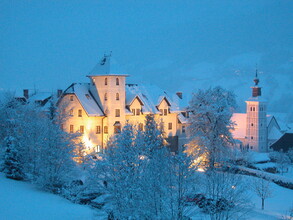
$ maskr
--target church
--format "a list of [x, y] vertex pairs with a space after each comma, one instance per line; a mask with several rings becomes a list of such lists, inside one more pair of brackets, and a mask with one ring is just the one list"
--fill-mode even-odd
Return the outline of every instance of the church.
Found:
[[[111, 55], [105, 55], [87, 75], [89, 83], [72, 83], [65, 91], [59, 90], [56, 95], [59, 107], [65, 106], [64, 112], [68, 115], [68, 118], [62, 126], [63, 130], [69, 133], [79, 132], [82, 136], [82, 140], [87, 148], [87, 153], [96, 152], [103, 152], [110, 137], [115, 134], [120, 132], [123, 126], [128, 122], [137, 126], [138, 129], [144, 130], [145, 116], [149, 114], [154, 114], [156, 120], [160, 123], [162, 123], [166, 139], [172, 152], [177, 152], [179, 148], [188, 142], [188, 124], [189, 112], [187, 111], [188, 101], [180, 91], [175, 94], [171, 94], [153, 85], [126, 84], [128, 75], [116, 68], [111, 61]], [[250, 150], [260, 152], [269, 152], [270, 146], [280, 139], [289, 128], [282, 125], [275, 115], [267, 114], [267, 102], [263, 99], [257, 71], [252, 88], [252, 95], [246, 102], [246, 113], [234, 113], [231, 119], [235, 124], [235, 129], [231, 131], [236, 144], [241, 150]], [[23, 97], [17, 97], [20, 99], [32, 101], [38, 103], [45, 109], [49, 109], [49, 104], [48, 100], [54, 96], [47, 93], [43, 94], [41, 93], [29, 94], [29, 90], [24, 90]]]
[[246, 102], [246, 113], [234, 113], [231, 119], [235, 124], [234, 129], [232, 132], [233, 137], [236, 141], [238, 147], [243, 150], [250, 150], [258, 152], [267, 152], [272, 150], [271, 146], [283, 136], [290, 129], [284, 121], [285, 120], [281, 120], [280, 113], [268, 114], [267, 101], [262, 97], [262, 93], [261, 88], [259, 85], [260, 79], [259, 81], [257, 69], [254, 80], [254, 86], [252, 86], [252, 94], [250, 98]]

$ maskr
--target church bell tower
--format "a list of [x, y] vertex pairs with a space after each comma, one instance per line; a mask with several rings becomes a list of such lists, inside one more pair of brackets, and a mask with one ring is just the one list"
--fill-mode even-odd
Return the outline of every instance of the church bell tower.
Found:
[[254, 151], [261, 152], [268, 152], [267, 137], [267, 121], [266, 117], [267, 103], [261, 96], [261, 87], [258, 85], [260, 81], [258, 77], [258, 73], [256, 69], [256, 72], [254, 82], [254, 86], [252, 86], [252, 95], [246, 102], [247, 123], [246, 124], [246, 144], [249, 149]]

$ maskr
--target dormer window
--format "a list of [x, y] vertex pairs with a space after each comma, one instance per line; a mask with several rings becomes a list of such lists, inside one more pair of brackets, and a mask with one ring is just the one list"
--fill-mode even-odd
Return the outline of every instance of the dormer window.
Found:
[[116, 85], [119, 85], [119, 78], [116, 78]]
[[116, 100], [119, 100], [119, 93], [116, 93]]
[[108, 85], [108, 81], [106, 77], [105, 80], [105, 85]]
[[108, 98], [107, 97], [107, 93], [105, 93], [104, 98], [104, 99], [106, 102]]
[[74, 99], [73, 95], [70, 96], [70, 101], [73, 101]]

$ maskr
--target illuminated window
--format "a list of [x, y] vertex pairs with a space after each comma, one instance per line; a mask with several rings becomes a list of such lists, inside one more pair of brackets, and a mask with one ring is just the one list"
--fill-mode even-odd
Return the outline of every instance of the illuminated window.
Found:
[[105, 85], [108, 85], [108, 81], [106, 77], [105, 80]]
[[108, 126], [104, 126], [104, 133], [107, 134], [108, 134]]
[[168, 112], [167, 109], [164, 109], [164, 115], [167, 115]]
[[119, 100], [119, 93], [116, 93], [116, 100]]
[[70, 133], [73, 133], [74, 131], [74, 125], [70, 125]]
[[78, 111], [78, 117], [82, 117], [82, 110], [80, 108]]
[[116, 78], [116, 85], [119, 85], [119, 78]]
[[120, 117], [120, 109], [115, 109], [115, 117]]
[[104, 98], [105, 101], [107, 101], [107, 93], [105, 93]]
[[140, 109], [136, 109], [136, 115], [140, 115], [141, 110]]
[[168, 130], [172, 130], [172, 123], [168, 123]]
[[73, 101], [74, 99], [73, 95], [70, 96], [70, 101]]
[[143, 124], [141, 123], [139, 123], [138, 128], [140, 131], [143, 131]]
[[84, 134], [84, 126], [82, 124], [80, 127], [80, 133], [83, 134]]
[[73, 109], [70, 109], [70, 113], [69, 111], [70, 116], [73, 116]]
[[100, 134], [101, 132], [101, 127], [100, 126], [96, 126], [96, 134]]

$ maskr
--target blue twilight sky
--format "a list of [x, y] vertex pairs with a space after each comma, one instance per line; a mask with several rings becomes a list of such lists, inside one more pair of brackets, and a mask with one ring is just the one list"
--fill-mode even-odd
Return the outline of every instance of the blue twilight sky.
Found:
[[0, 88], [14, 90], [25, 88], [52, 91], [58, 88], [64, 89], [74, 82], [87, 82], [86, 76], [105, 52], [112, 51], [113, 56], [123, 70], [130, 75], [128, 83], [152, 83], [171, 91], [181, 90], [186, 95], [191, 93], [194, 89], [218, 85], [234, 90], [237, 95], [240, 108], [244, 111], [244, 100], [249, 98], [256, 62], [259, 66], [260, 78], [264, 96], [269, 100], [269, 106], [272, 111], [293, 113], [293, 0], [191, 0], [155, 0], [128, 0], [85, 0], [0, 0]]

